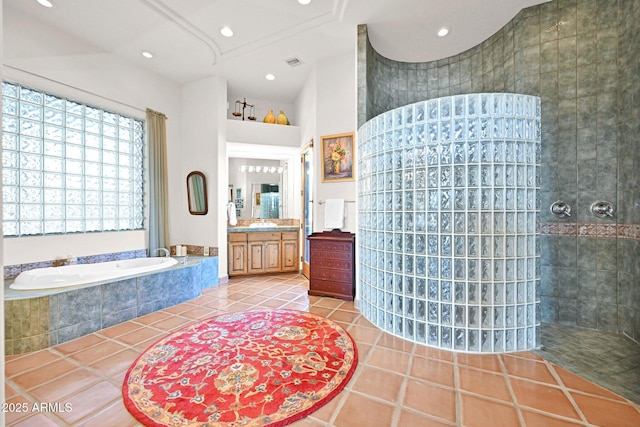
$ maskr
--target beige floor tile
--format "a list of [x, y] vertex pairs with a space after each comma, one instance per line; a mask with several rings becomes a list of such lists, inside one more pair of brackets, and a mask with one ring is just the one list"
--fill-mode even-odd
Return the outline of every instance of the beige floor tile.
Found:
[[165, 319], [161, 320], [151, 325], [153, 328], [160, 329], [164, 331], [172, 331], [184, 326], [189, 323], [192, 323], [192, 320], [182, 317], [175, 316]]
[[450, 363], [438, 360], [414, 356], [413, 359], [409, 375], [414, 378], [434, 383], [445, 386], [451, 387], [455, 387], [454, 378], [454, 365]]
[[72, 359], [83, 364], [89, 364], [123, 350], [127, 347], [116, 342], [107, 340], [103, 340], [103, 341], [84, 350], [77, 351], [69, 356]]
[[405, 352], [401, 352], [380, 347], [376, 347], [371, 352], [367, 361], [367, 365], [404, 374], [408, 369], [411, 356]]
[[397, 425], [399, 427], [446, 427], [453, 426], [456, 424], [449, 423], [441, 420], [437, 420], [424, 414], [416, 413], [405, 409], [401, 411], [399, 419]]
[[60, 359], [59, 355], [47, 349], [12, 358], [5, 362], [5, 374], [8, 378], [19, 374], [25, 371], [30, 370], [54, 361]]
[[455, 394], [454, 390], [421, 381], [412, 379], [408, 379], [403, 402], [404, 406], [418, 412], [430, 415], [440, 420], [447, 422], [455, 422], [456, 418], [456, 411]]
[[593, 396], [573, 392], [570, 394], [586, 418], [589, 423], [603, 427], [636, 427], [640, 426], [640, 413], [637, 406]]
[[29, 392], [40, 402], [56, 402], [89, 387], [94, 384], [101, 381], [102, 378], [85, 369], [78, 369], [61, 376], [43, 385], [36, 387]]
[[60, 359], [29, 371], [15, 376], [10, 379], [19, 387], [26, 390], [31, 389], [63, 375], [75, 369], [79, 366], [64, 359]]
[[510, 382], [519, 405], [566, 418], [580, 420], [580, 416], [567, 397], [560, 388], [548, 386], [542, 383], [519, 379], [515, 378], [511, 378]]
[[521, 425], [517, 412], [514, 405], [502, 403], [482, 398], [475, 395], [461, 394], [461, 402], [462, 424], [466, 427], [512, 427]]
[[490, 371], [498, 373], [502, 372], [502, 368], [498, 356], [493, 354], [484, 355], [478, 354], [468, 354], [462, 353], [456, 355], [456, 360], [459, 365], [464, 365], [478, 369]]
[[139, 353], [129, 349], [127, 349], [114, 354], [95, 363], [88, 365], [92, 368], [107, 376], [112, 376], [127, 370], [139, 355]]
[[560, 427], [570, 427], [585, 426], [582, 422], [574, 420], [570, 420], [559, 418], [549, 414], [544, 414], [537, 412], [531, 411], [527, 409], [523, 409], [522, 412], [524, 421], [526, 426]]
[[508, 374], [514, 376], [546, 383], [557, 384], [557, 382], [549, 370], [544, 362], [535, 360], [505, 355], [501, 355], [502, 359]]
[[116, 400], [115, 402], [79, 423], [74, 427], [92, 427], [96, 426], [105, 427], [133, 427], [141, 424], [126, 410], [122, 400]]
[[387, 333], [382, 333], [380, 339], [377, 344], [382, 347], [387, 348], [394, 350], [408, 353], [412, 353], [415, 346], [415, 344], [407, 340], [399, 338]]
[[364, 366], [362, 370], [359, 374], [356, 381], [352, 386], [352, 390], [373, 396], [392, 403], [397, 403], [401, 396], [402, 387], [404, 382], [404, 376], [374, 368]]
[[347, 329], [347, 332], [354, 338], [357, 343], [363, 343], [367, 344], [372, 345], [376, 343], [381, 333], [380, 331], [375, 329], [363, 327], [358, 325], [353, 325]]
[[351, 393], [347, 396], [343, 405], [340, 409], [333, 423], [336, 427], [352, 427], [375, 426], [387, 426], [392, 425], [392, 418], [395, 407], [390, 404], [371, 399], [363, 395]]
[[471, 393], [482, 395], [507, 402], [512, 402], [512, 397], [506, 379], [505, 375], [470, 368], [463, 366], [458, 366], [458, 382], [460, 390]]
[[78, 338], [53, 347], [53, 349], [63, 354], [67, 355], [87, 348], [105, 341], [105, 339], [95, 334], [91, 334], [83, 337]]
[[105, 336], [109, 338], [114, 338], [124, 334], [126, 334], [141, 328], [143, 325], [133, 322], [129, 321], [101, 330], [97, 332], [100, 335]]
[[123, 343], [127, 345], [134, 345], [147, 340], [154, 338], [158, 338], [167, 333], [162, 331], [147, 327], [141, 328], [128, 333], [117, 337], [116, 340]]
[[173, 316], [172, 313], [162, 311], [158, 311], [136, 318], [134, 322], [139, 323], [146, 325], [149, 325], [156, 322], [160, 321]]
[[36, 413], [26, 418], [22, 419], [14, 424], [7, 424], [11, 427], [57, 427], [59, 424], [44, 413]]
[[64, 421], [70, 424], [77, 422], [98, 412], [103, 408], [112, 404], [117, 399], [121, 399], [121, 389], [106, 381], [102, 381], [85, 390], [67, 398], [64, 402], [71, 404], [71, 411], [58, 414]]
[[22, 395], [18, 395], [3, 402], [7, 409], [4, 414], [5, 416], [5, 422], [7, 426], [11, 426], [12, 424], [24, 419], [28, 417], [34, 413], [31, 411], [32, 403]]

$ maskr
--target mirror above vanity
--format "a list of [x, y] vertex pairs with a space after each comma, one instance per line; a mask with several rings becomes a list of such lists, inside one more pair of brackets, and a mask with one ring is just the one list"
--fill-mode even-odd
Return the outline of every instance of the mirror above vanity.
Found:
[[282, 197], [283, 193], [283, 181], [285, 177], [287, 166], [278, 160], [238, 158], [229, 158], [229, 201], [234, 202], [236, 209], [236, 215], [238, 219], [256, 219], [287, 218], [286, 204]]
[[[268, 221], [276, 218], [280, 220], [298, 218], [300, 214], [300, 149], [296, 147], [228, 142], [227, 147], [228, 173], [228, 201], [233, 201], [236, 205], [236, 213], [239, 223], [246, 221]], [[263, 194], [267, 196], [265, 201], [270, 201], [271, 205], [277, 204], [276, 214], [263, 215], [260, 209], [263, 205]]]

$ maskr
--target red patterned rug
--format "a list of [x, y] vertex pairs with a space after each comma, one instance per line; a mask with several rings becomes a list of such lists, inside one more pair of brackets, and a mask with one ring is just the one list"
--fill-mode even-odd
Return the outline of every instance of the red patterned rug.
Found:
[[192, 324], [161, 339], [140, 355], [127, 372], [123, 386], [123, 397], [126, 408], [137, 420], [147, 426], [178, 426], [219, 427], [284, 426], [308, 415], [328, 402], [342, 390], [352, 376], [357, 363], [357, 351], [354, 341], [344, 329], [330, 320], [310, 313], [287, 310], [259, 310], [220, 315]]

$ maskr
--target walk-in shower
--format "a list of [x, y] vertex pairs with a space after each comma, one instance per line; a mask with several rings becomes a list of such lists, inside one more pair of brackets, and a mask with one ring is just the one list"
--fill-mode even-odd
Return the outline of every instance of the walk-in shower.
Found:
[[359, 201], [358, 234], [358, 300], [364, 316], [380, 328], [402, 338], [441, 348], [472, 352], [498, 352], [530, 349], [537, 346], [540, 267], [539, 252], [540, 120], [540, 99], [534, 96], [500, 93], [481, 93], [431, 99], [391, 110], [366, 122], [358, 131], [358, 197]]

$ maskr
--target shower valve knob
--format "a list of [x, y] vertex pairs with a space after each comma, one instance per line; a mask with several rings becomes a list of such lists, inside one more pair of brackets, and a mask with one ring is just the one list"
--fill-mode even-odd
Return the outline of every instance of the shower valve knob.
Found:
[[591, 206], [591, 213], [598, 218], [612, 218], [616, 211], [616, 209], [613, 203], [608, 201], [595, 201]]
[[571, 209], [570, 205], [562, 201], [558, 200], [552, 204], [550, 210], [552, 214], [559, 218], [566, 218], [571, 216]]

